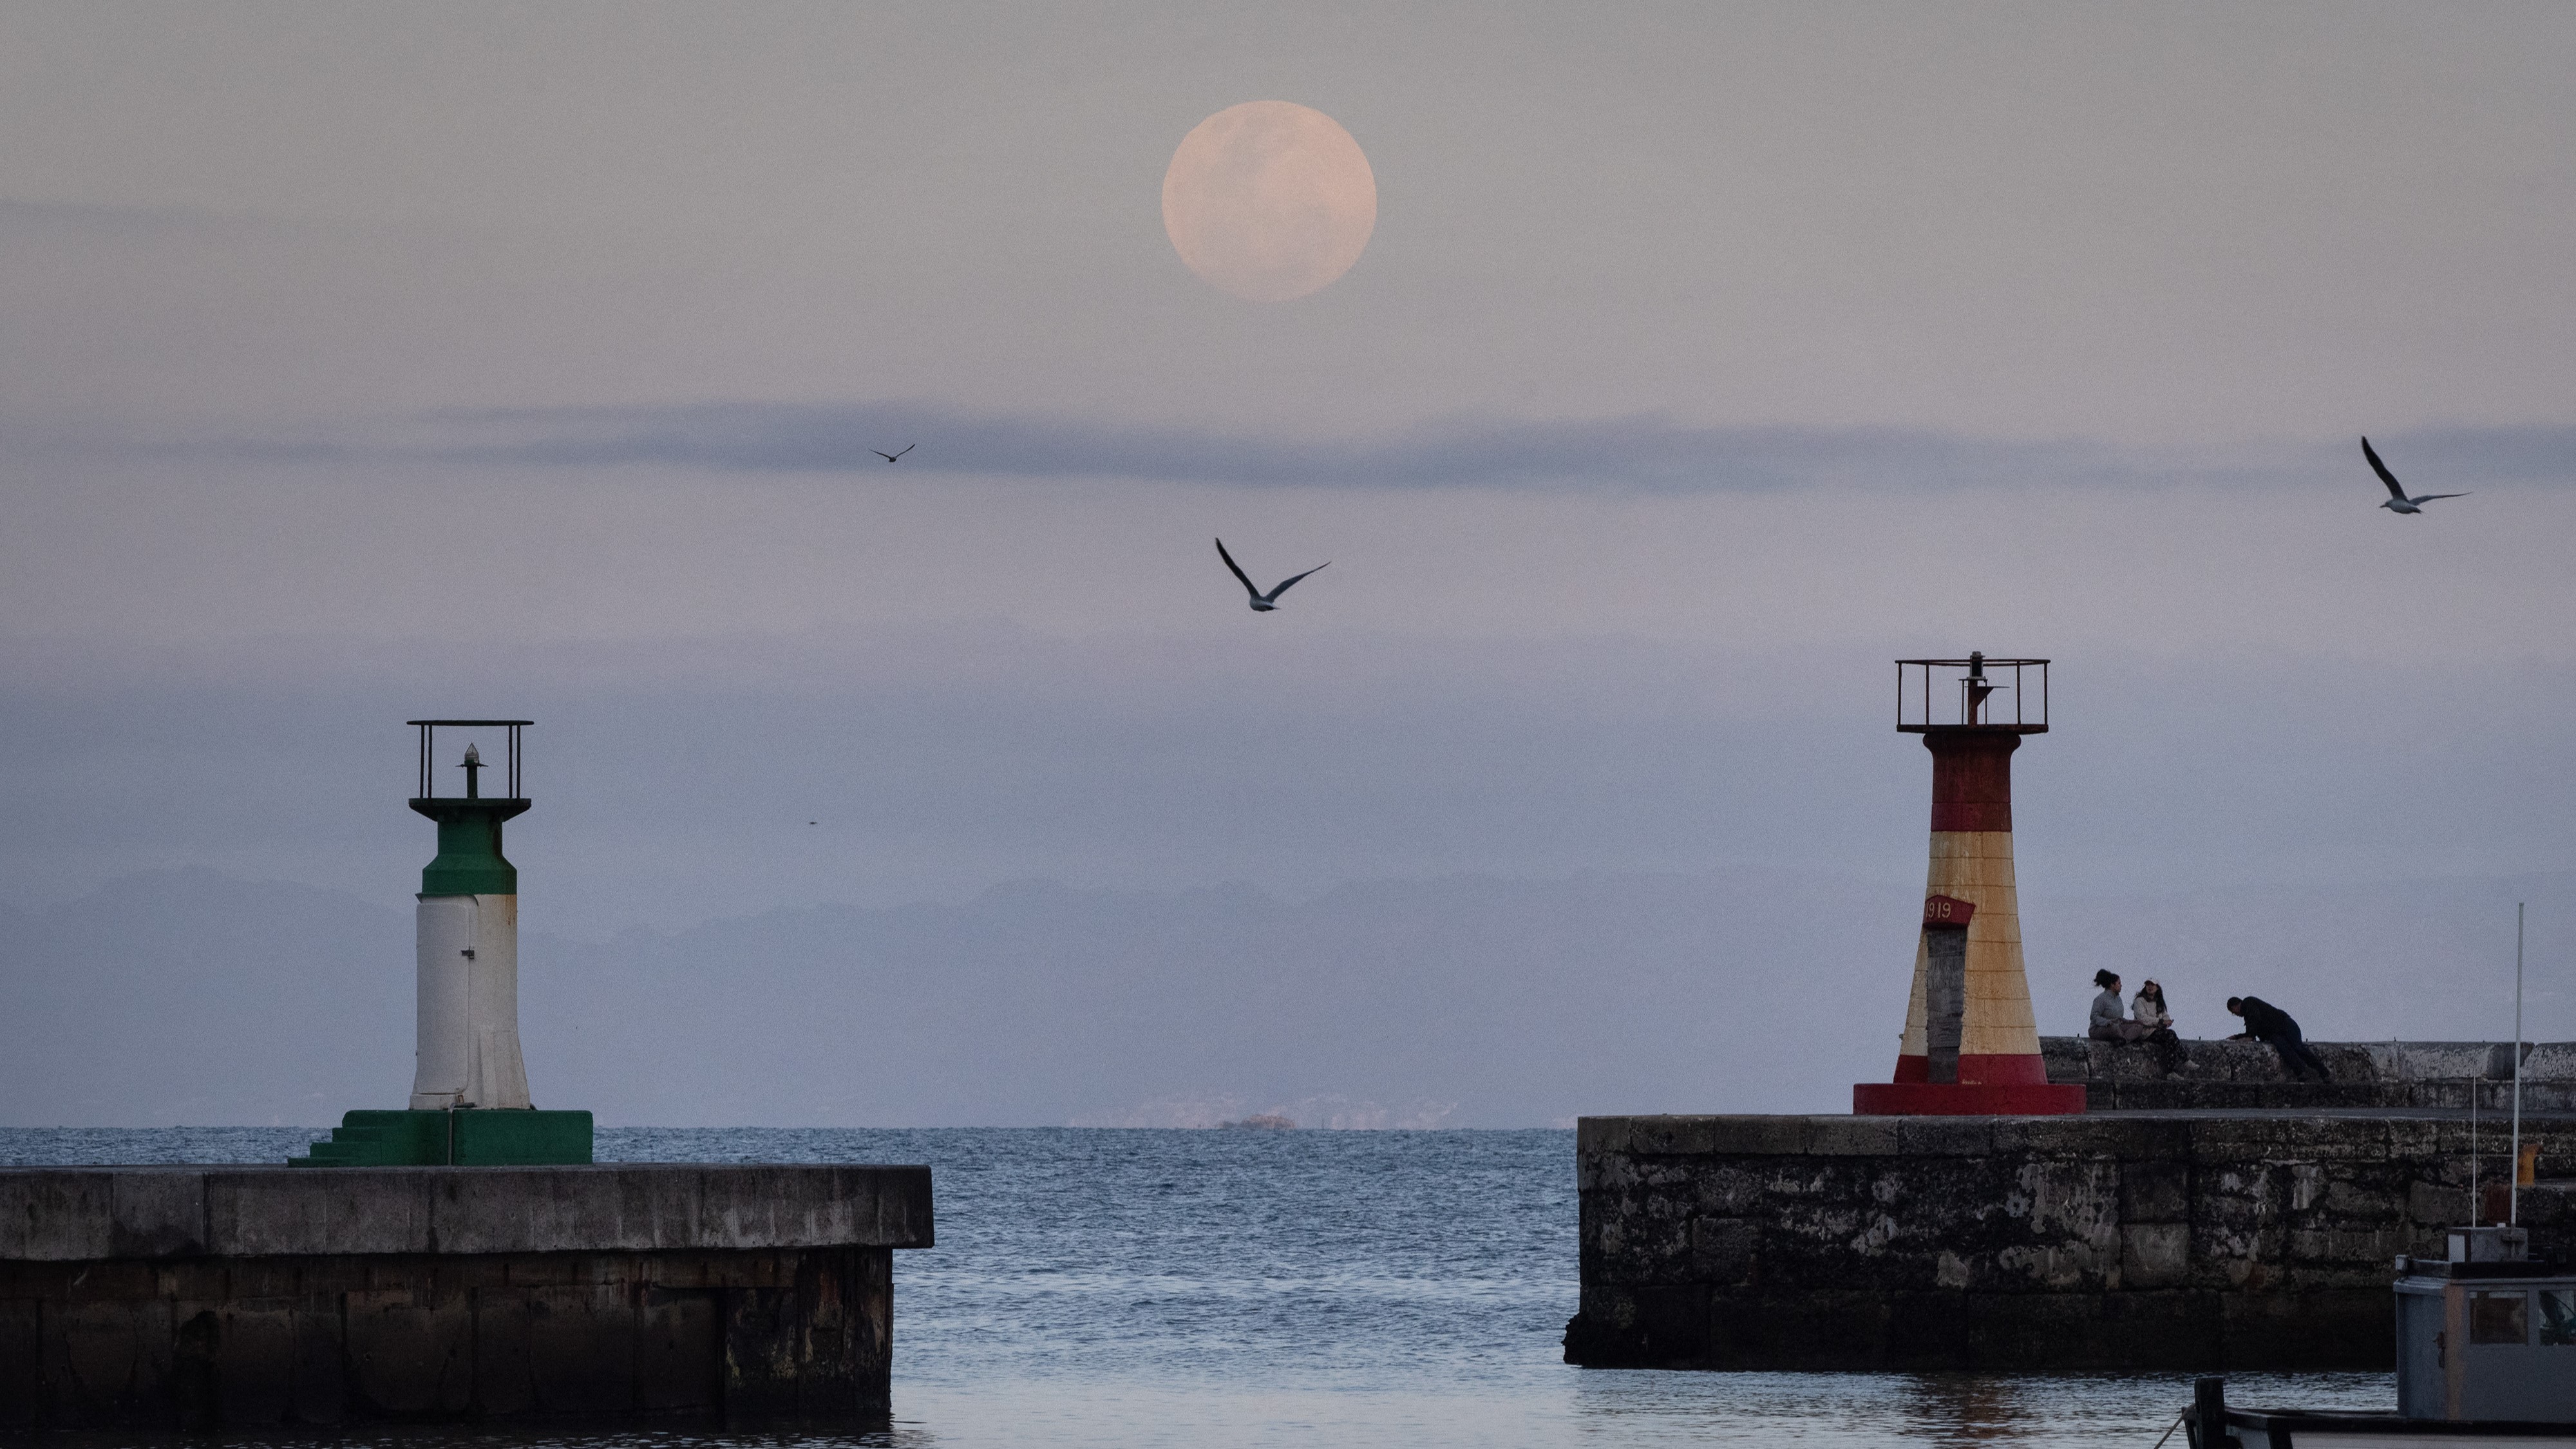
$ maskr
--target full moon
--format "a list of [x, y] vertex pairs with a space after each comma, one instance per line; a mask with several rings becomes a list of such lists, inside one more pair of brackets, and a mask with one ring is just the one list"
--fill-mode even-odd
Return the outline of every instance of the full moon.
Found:
[[1280, 100], [1234, 105], [1203, 120], [1185, 136], [1174, 154], [1162, 186], [1162, 209], [1167, 232], [1182, 261], [1203, 280], [1243, 298], [1265, 302], [1289, 300], [1316, 292], [1344, 275], [1358, 259], [1373, 233], [1377, 203], [1373, 171], [1357, 143], [1343, 127], [1322, 112]]

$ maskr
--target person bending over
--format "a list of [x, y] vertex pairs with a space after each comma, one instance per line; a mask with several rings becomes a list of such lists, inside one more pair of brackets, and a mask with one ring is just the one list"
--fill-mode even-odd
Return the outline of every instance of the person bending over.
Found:
[[2135, 1042], [2147, 1036], [2151, 1028], [2126, 1018], [2120, 994], [2122, 978], [2106, 970], [2097, 970], [2093, 981], [2100, 990], [2091, 1007], [2087, 1036], [2092, 1039], [2121, 1043]]
[[2332, 1080], [2327, 1067], [2305, 1043], [2299, 1026], [2287, 1013], [2256, 997], [2229, 997], [2227, 1011], [2244, 1019], [2246, 1030], [2231, 1038], [2235, 1040], [2259, 1040], [2271, 1045], [2279, 1056], [2284, 1070], [2293, 1081], [2303, 1080], [2305, 1071], [2313, 1071], [2320, 1082]]

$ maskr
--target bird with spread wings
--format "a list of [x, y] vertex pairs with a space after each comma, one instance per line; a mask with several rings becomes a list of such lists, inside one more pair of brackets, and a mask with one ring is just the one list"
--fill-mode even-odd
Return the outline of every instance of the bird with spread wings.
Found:
[[2364, 436], [2361, 440], [2362, 449], [2369, 464], [2393, 496], [2379, 505], [2400, 514], [2416, 514], [2421, 512], [2420, 505], [2438, 499], [2470, 496], [2466, 493], [2450, 494], [2431, 494], [2409, 497]]
[[1228, 568], [1246, 589], [1249, 596], [1249, 607], [1257, 613], [1276, 610], [1279, 597], [1300, 580], [1329, 565], [1329, 561], [1285, 580], [1265, 594], [1256, 587], [1227, 551], [1220, 538], [1215, 541], [1217, 549]]

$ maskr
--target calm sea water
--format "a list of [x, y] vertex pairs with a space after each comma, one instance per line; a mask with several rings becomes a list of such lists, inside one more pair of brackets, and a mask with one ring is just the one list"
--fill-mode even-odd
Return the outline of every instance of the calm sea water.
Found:
[[[1280, 1132], [1101, 1130], [601, 1130], [601, 1160], [909, 1162], [934, 1166], [939, 1248], [896, 1254], [895, 1428], [857, 1441], [624, 1430], [496, 1437], [420, 1431], [334, 1435], [327, 1443], [669, 1445], [855, 1442], [918, 1449], [988, 1446], [1335, 1446], [1427, 1449], [1431, 1446], [1908, 1445], [2152, 1446], [2190, 1396], [2187, 1376], [1705, 1374], [1580, 1370], [1562, 1364], [1560, 1334], [1576, 1303], [1576, 1209], [1571, 1132]], [[294, 1129], [0, 1130], [0, 1163], [278, 1161], [320, 1133]], [[2241, 1376], [2231, 1399], [2392, 1409], [2392, 1379], [2368, 1375]]]

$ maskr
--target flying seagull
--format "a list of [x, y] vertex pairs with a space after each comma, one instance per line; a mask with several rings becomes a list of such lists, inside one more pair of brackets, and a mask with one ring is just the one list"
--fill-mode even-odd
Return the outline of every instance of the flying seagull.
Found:
[[880, 450], [871, 450], [890, 464], [899, 460], [901, 456], [913, 450], [917, 444], [908, 444], [904, 449], [892, 454], [885, 453]]
[[2370, 465], [2389, 490], [2391, 498], [2378, 505], [2400, 514], [2415, 514], [2421, 512], [2420, 505], [2437, 499], [2463, 497], [2469, 494], [2432, 494], [2409, 497], [2397, 480], [2372, 448], [2365, 435], [2361, 440], [2363, 452]]
[[1217, 549], [1229, 569], [1250, 594], [1249, 607], [1256, 612], [1272, 611], [1276, 608], [1279, 597], [1298, 581], [1328, 565], [1330, 561], [1284, 580], [1266, 594], [1257, 589], [1227, 552], [1220, 538], [1216, 540]]

